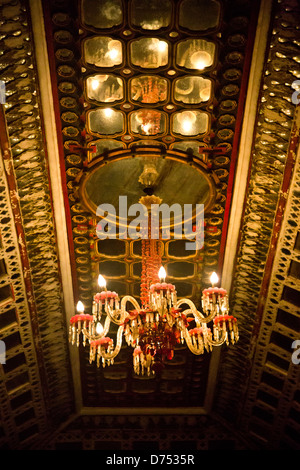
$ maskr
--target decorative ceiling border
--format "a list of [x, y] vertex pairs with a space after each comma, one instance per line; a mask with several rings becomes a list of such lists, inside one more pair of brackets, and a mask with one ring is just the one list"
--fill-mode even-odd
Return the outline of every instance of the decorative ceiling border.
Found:
[[[33, 42], [31, 35], [31, 20], [27, 1], [21, 0], [10, 5], [2, 5], [0, 11], [3, 24], [1, 42], [4, 49], [0, 59], [1, 63], [0, 79], [4, 81], [6, 86], [6, 102], [4, 106], [8, 139], [6, 150], [9, 151], [10, 166], [6, 165], [6, 172], [11, 168], [10, 178], [14, 179], [16, 188], [22, 226], [24, 231], [24, 243], [21, 247], [29, 260], [29, 268], [25, 273], [32, 286], [34, 307], [36, 312], [36, 320], [32, 319], [35, 329], [35, 337], [33, 341], [36, 345], [40, 344], [42, 374], [39, 379], [44, 375], [42, 382], [49, 415], [49, 425], [60, 422], [73, 411], [73, 398], [70, 375], [69, 360], [59, 264], [57, 254], [55, 227], [49, 182], [48, 164], [43, 131], [43, 119], [41, 108]], [[22, 329], [22, 323], [18, 326]]]
[[[277, 245], [276, 252], [270, 251], [266, 265], [266, 271], [261, 291], [256, 328], [257, 340], [253, 358], [251, 374], [243, 408], [241, 426], [258, 440], [276, 449], [280, 448], [284, 440], [290, 444], [291, 448], [296, 447], [300, 432], [300, 422], [297, 418], [300, 407], [299, 393], [300, 375], [300, 367], [293, 359], [293, 342], [299, 340], [300, 322], [300, 306], [296, 299], [300, 297], [300, 284], [297, 268], [293, 270], [294, 265], [300, 262], [299, 244], [297, 240], [300, 230], [300, 107], [297, 106], [291, 134], [290, 146], [287, 159], [287, 164], [275, 218], [273, 239], [270, 246]], [[277, 388], [264, 378], [268, 375], [273, 375]], [[259, 412], [252, 413], [254, 408], [262, 410], [261, 417]], [[294, 293], [294, 298], [286, 295], [286, 291]], [[268, 282], [268, 289], [264, 288], [266, 281], [266, 277]], [[264, 419], [264, 413], [268, 419]]]
[[299, 7], [291, 0], [280, 2], [274, 2], [272, 29], [266, 64], [261, 87], [260, 105], [258, 109], [256, 131], [254, 137], [252, 160], [240, 234], [239, 250], [237, 256], [231, 298], [232, 313], [239, 319], [241, 340], [234, 350], [224, 351], [221, 364], [220, 379], [216, 401], [216, 411], [225, 417], [235, 421], [241, 413], [253, 363], [253, 357], [261, 320], [261, 307], [264, 303], [265, 288], [264, 281], [265, 274], [269, 278], [270, 270], [265, 268], [268, 261], [268, 254], [273, 255], [282, 221], [282, 212], [276, 220], [277, 205], [286, 197], [281, 193], [288, 191], [289, 178], [285, 179], [286, 174], [290, 175], [295, 161], [288, 158], [289, 140], [296, 108], [292, 101], [293, 90], [292, 85], [299, 75], [299, 66], [297, 60], [297, 53], [299, 54], [298, 32], [299, 18]]
[[[42, 350], [37, 334], [38, 328], [36, 311], [31, 283], [29, 266], [25, 246], [24, 233], [22, 227], [17, 194], [14, 184], [14, 178], [10, 158], [10, 153], [8, 148], [3, 149], [3, 121], [1, 118], [0, 181], [1, 192], [0, 205], [0, 245], [1, 273], [0, 284], [1, 292], [0, 315], [0, 340], [5, 344], [5, 362], [1, 361], [0, 370], [0, 399], [1, 403], [0, 422], [1, 433], [0, 446], [4, 448], [23, 446], [27, 439], [35, 438], [38, 432], [45, 432], [47, 415], [46, 404], [48, 400], [47, 393], [43, 393], [43, 385], [45, 385]], [[22, 416], [27, 413], [28, 419], [22, 420]], [[0, 109], [1, 117], [3, 117], [2, 109]], [[3, 295], [4, 288], [7, 293]]]

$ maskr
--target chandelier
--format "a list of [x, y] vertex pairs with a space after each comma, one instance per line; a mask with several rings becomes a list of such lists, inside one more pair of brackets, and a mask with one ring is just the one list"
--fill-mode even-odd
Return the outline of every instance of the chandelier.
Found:
[[[117, 292], [108, 290], [103, 276], [99, 274], [98, 281], [99, 291], [93, 297], [91, 314], [85, 313], [83, 304], [80, 300], [77, 304], [77, 313], [70, 318], [69, 339], [72, 344], [89, 346], [89, 360], [91, 364], [95, 360], [98, 366], [112, 365], [122, 346], [123, 337], [128, 346], [133, 347], [133, 365], [135, 374], [149, 375], [161, 372], [166, 362], [172, 360], [177, 345], [184, 342], [194, 355], [202, 355], [205, 351], [211, 352], [214, 347], [237, 342], [239, 337], [237, 323], [237, 319], [229, 313], [228, 295], [226, 290], [215, 285], [219, 282], [217, 274], [213, 272], [210, 278], [211, 286], [202, 290], [201, 311], [197, 308], [192, 300], [185, 298], [178, 298], [175, 285], [166, 282], [166, 271], [161, 264], [160, 247], [160, 239], [142, 238], [142, 267], [140, 297], [140, 305], [134, 297], [126, 294], [121, 300]], [[110, 335], [111, 322], [117, 326], [117, 332], [115, 342]], [[149, 195], [141, 198], [143, 203], [148, 204], [153, 201], [153, 196]]]

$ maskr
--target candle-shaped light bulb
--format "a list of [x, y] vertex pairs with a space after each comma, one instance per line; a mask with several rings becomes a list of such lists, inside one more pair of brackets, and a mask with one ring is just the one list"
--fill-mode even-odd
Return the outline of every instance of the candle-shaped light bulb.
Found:
[[216, 273], [214, 272], [213, 272], [210, 278], [210, 283], [211, 281], [212, 286], [216, 284], [217, 282], [218, 284], [219, 279]]
[[99, 321], [96, 326], [96, 333], [99, 335], [103, 333], [103, 327], [101, 323]]
[[161, 266], [161, 268], [159, 270], [158, 275], [160, 279], [160, 282], [165, 282], [166, 274], [166, 272], [163, 266]]
[[105, 278], [101, 275], [99, 275], [98, 278], [98, 283], [99, 287], [105, 289], [106, 287], [106, 282]]
[[78, 301], [76, 308], [77, 312], [80, 314], [84, 313], [84, 306], [82, 302], [80, 301]]

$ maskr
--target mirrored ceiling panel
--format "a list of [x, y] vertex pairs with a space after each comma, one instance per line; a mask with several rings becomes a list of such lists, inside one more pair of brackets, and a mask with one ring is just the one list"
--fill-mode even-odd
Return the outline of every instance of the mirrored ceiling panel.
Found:
[[95, 36], [85, 40], [84, 44], [83, 59], [85, 63], [94, 65], [97, 67], [112, 67], [117, 66], [122, 64], [123, 56], [122, 45], [121, 41], [114, 39], [110, 37], [102, 36]]
[[107, 139], [103, 138], [92, 142], [92, 143], [88, 145], [88, 148], [91, 153], [95, 158], [99, 155], [104, 154], [112, 150], [117, 149], [121, 149], [125, 148], [125, 144], [115, 139]]
[[201, 71], [213, 66], [215, 61], [215, 57], [216, 49], [215, 43], [201, 39], [188, 39], [184, 41], [180, 41], [177, 45], [176, 54], [176, 65], [188, 69]]
[[89, 76], [85, 81], [85, 86], [87, 98], [89, 100], [94, 100], [100, 103], [110, 103], [122, 100], [124, 96], [124, 89], [123, 80], [119, 77], [109, 74], [96, 74], [98, 75]]
[[154, 135], [162, 134], [166, 132], [166, 119], [165, 114], [160, 112], [161, 111], [146, 109], [141, 109], [143, 110], [136, 111], [131, 114], [130, 125], [131, 131], [138, 134], [143, 135], [156, 136]]
[[144, 30], [152, 31], [157, 30], [168, 27], [171, 23], [172, 13], [172, 2], [168, 0], [160, 1], [162, 0], [133, 0], [131, 3], [131, 12], [130, 19], [132, 27], [138, 27]]
[[121, 134], [123, 131], [125, 126], [123, 113], [115, 110], [111, 108], [103, 108], [90, 111], [87, 115], [87, 120], [88, 128], [91, 133], [103, 136], [110, 135]]
[[168, 97], [168, 86], [169, 84], [167, 80], [158, 76], [148, 75], [140, 75], [130, 81], [130, 99], [135, 102], [143, 104], [153, 103], [154, 104], [158, 103], [162, 103], [166, 101]]
[[[82, 34], [82, 56], [84, 92], [86, 100], [89, 104], [87, 110], [87, 122], [89, 133], [107, 141], [108, 136], [126, 147], [146, 145], [150, 138], [169, 148], [186, 139], [198, 139], [201, 145], [204, 138], [208, 139], [211, 123], [212, 104], [215, 99], [215, 66], [218, 54], [216, 35], [221, 13], [219, 1], [210, 1], [206, 2], [209, 13], [206, 17], [206, 23], [200, 18], [191, 21], [189, 17], [198, 14], [199, 4], [203, 8], [202, 1], [184, 1], [132, 0], [128, 2], [106, 1], [95, 4], [95, 18], [88, 18], [87, 10], [91, 11], [94, 4], [92, 0], [81, 0], [81, 25], [86, 32]], [[199, 147], [198, 144], [187, 147], [196, 155], [206, 159], [205, 155], [199, 153]], [[185, 27], [188, 23], [195, 33], [185, 32]], [[111, 31], [105, 33], [104, 26]], [[94, 156], [91, 151], [90, 158]]]
[[87, 27], [91, 27], [101, 29], [107, 29], [121, 25], [123, 21], [123, 9], [122, 0], [81, 0], [81, 16], [83, 24]]
[[158, 38], [152, 38], [144, 37], [133, 41], [130, 46], [130, 57], [132, 65], [147, 69], [152, 68], [156, 69], [160, 67], [168, 65], [169, 50], [169, 46], [167, 42]]
[[220, 2], [212, 0], [183, 0], [180, 5], [179, 12], [179, 26], [191, 31], [198, 32], [204, 32], [208, 30], [212, 30], [217, 28], [220, 22], [220, 18], [221, 10]]
[[184, 136], [196, 136], [207, 133], [209, 128], [209, 118], [208, 114], [198, 111], [182, 111], [174, 114], [172, 125], [172, 131], [177, 134], [180, 134]]
[[201, 77], [195, 76], [187, 76], [175, 80], [174, 85], [174, 100], [187, 104], [198, 104], [202, 102], [207, 102], [211, 99], [212, 87], [212, 83], [210, 79], [205, 79]]

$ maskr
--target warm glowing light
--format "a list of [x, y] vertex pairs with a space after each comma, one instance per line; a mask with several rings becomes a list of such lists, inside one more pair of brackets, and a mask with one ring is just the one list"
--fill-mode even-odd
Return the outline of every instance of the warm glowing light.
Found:
[[158, 275], [161, 281], [165, 281], [166, 276], [166, 272], [163, 266], [159, 269], [159, 271]]
[[96, 90], [97, 89], [99, 85], [99, 81], [96, 79], [92, 79], [91, 82], [91, 86], [92, 90]]
[[112, 48], [113, 49], [109, 50], [108, 54], [110, 59], [113, 60], [117, 59], [117, 58], [119, 54], [119, 53], [118, 49]]
[[146, 124], [142, 124], [141, 127], [144, 132], [147, 133], [149, 132], [151, 125], [152, 124], [148, 123]]
[[84, 311], [84, 306], [82, 302], [80, 301], [78, 301], [76, 308], [79, 313], [83, 313]]
[[218, 283], [219, 279], [216, 273], [214, 272], [213, 272], [210, 278], [211, 284], [213, 285], [217, 283]]
[[200, 70], [203, 70], [204, 69], [206, 65], [204, 61], [200, 60], [195, 63], [195, 67]]
[[103, 327], [101, 323], [99, 321], [96, 326], [96, 333], [99, 335], [103, 333]]
[[187, 119], [182, 122], [182, 128], [184, 132], [190, 132], [192, 128], [192, 122], [189, 120]]
[[195, 52], [191, 57], [191, 61], [193, 65], [196, 69], [202, 70], [206, 67], [210, 65], [211, 65], [211, 55], [204, 51], [198, 51], [200, 52]]
[[101, 275], [99, 275], [98, 278], [98, 284], [100, 288], [106, 288], [106, 282], [105, 278]]
[[185, 111], [178, 114], [178, 121], [180, 124], [181, 128], [181, 132], [189, 133], [191, 132], [196, 121], [196, 117], [194, 113], [190, 111]]
[[110, 108], [105, 108], [104, 111], [104, 115], [109, 118], [110, 117], [112, 116], [113, 112], [114, 111]]
[[207, 87], [203, 89], [200, 92], [200, 96], [203, 101], [207, 101], [210, 97], [211, 93], [211, 91], [210, 87]]
[[158, 50], [161, 52], [165, 52], [167, 48], [167, 43], [163, 41], [159, 41], [158, 46]]

